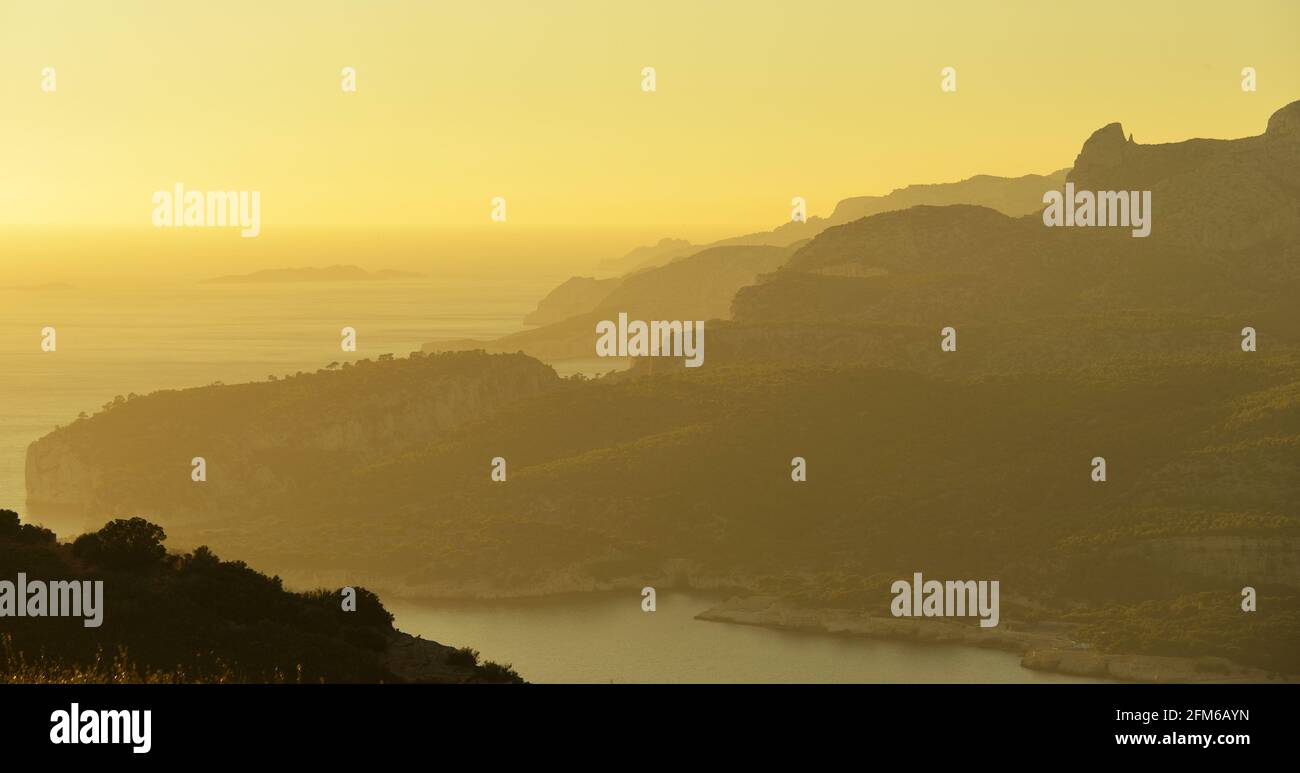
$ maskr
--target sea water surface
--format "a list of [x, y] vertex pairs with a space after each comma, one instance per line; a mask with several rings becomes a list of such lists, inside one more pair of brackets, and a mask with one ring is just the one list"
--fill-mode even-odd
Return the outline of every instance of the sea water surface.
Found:
[[[523, 330], [522, 319], [559, 280], [550, 276], [427, 277], [397, 281], [207, 284], [194, 281], [162, 282], [144, 285], [0, 288], [0, 507], [26, 514], [24, 472], [27, 445], [82, 413], [93, 414], [116, 396], [202, 386], [218, 381], [233, 384], [319, 369], [336, 360], [372, 359], [389, 352], [401, 358], [430, 340], [489, 339]], [[30, 519], [55, 530], [63, 540], [77, 535], [85, 524], [33, 513]], [[341, 352], [340, 329], [345, 326], [357, 329], [357, 353]], [[41, 330], [55, 327], [57, 351], [41, 351]]]
[[485, 659], [510, 664], [528, 681], [539, 683], [1005, 683], [1091, 682], [1095, 680], [1022, 669], [1018, 654], [956, 645], [922, 644], [770, 629], [752, 626], [696, 620], [694, 616], [722, 600], [702, 593], [659, 592], [655, 612], [642, 612], [639, 592], [619, 594], [591, 594], [534, 600], [450, 603], [385, 598], [385, 606], [394, 613], [398, 629], [452, 646], [473, 646]]
[[[522, 330], [522, 317], [567, 274], [526, 276], [504, 274], [475, 278], [451, 277], [353, 283], [205, 284], [192, 281], [158, 282], [146, 285], [0, 288], [0, 508], [13, 509], [71, 540], [86, 523], [25, 512], [24, 462], [28, 444], [83, 412], [92, 414], [117, 395], [249, 381], [320, 368], [335, 360], [407, 354], [428, 341], [461, 338], [489, 339]], [[718, 599], [692, 593], [662, 593], [655, 613], [641, 612], [640, 596], [593, 595], [531, 601], [441, 604], [386, 599], [400, 629], [448, 644], [474, 646], [488, 659], [512, 664], [531, 682], [1042, 682], [1087, 681], [1022, 669], [1015, 654], [966, 647], [912, 644], [789, 632], [693, 619]], [[340, 328], [346, 325], [357, 329], [359, 351], [350, 357], [339, 350]], [[57, 352], [40, 351], [41, 328], [57, 329]], [[585, 364], [604, 373], [609, 363], [594, 360]], [[584, 364], [556, 367], [563, 376]]]

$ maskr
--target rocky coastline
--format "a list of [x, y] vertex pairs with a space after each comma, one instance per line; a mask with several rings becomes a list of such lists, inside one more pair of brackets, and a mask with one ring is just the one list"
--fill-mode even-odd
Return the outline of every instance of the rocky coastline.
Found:
[[1180, 657], [1101, 653], [1069, 638], [1070, 625], [1059, 623], [1018, 624], [1010, 620], [992, 629], [940, 620], [921, 620], [874, 616], [855, 610], [800, 608], [773, 596], [744, 596], [731, 598], [697, 615], [695, 619], [787, 630], [856, 637], [890, 639], [919, 643], [957, 645], [997, 649], [1020, 654], [1022, 668], [1096, 679], [1146, 683], [1231, 682], [1271, 683], [1297, 683], [1300, 679], [1240, 665], [1219, 657]]

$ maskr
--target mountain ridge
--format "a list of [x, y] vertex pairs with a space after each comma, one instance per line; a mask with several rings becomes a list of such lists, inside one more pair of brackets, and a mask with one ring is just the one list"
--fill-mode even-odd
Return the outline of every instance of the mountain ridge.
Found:
[[[1150, 183], [1156, 190], [1151, 236], [1133, 239], [1128, 229], [1046, 227], [1037, 213], [1014, 217], [975, 205], [917, 206], [835, 225], [793, 249], [734, 246], [713, 255], [783, 262], [736, 292], [730, 318], [709, 321], [707, 364], [699, 369], [639, 367], [615, 377], [562, 379], [527, 355], [456, 354], [471, 374], [513, 357], [527, 387], [445, 428], [384, 438], [426, 409], [427, 392], [401, 386], [423, 365], [396, 359], [366, 366], [361, 392], [385, 395], [380, 432], [346, 454], [300, 461], [287, 446], [256, 460], [268, 474], [248, 477], [222, 508], [200, 508], [184, 467], [195, 446], [256, 447], [265, 410], [318, 417], [339, 407], [294, 379], [247, 392], [253, 411], [220, 414], [176, 446], [168, 439], [219, 391], [173, 415], [166, 397], [144, 398], [63, 434], [37, 475], [61, 459], [103, 493], [96, 506], [166, 512], [183, 539], [237, 551], [291, 577], [335, 571], [379, 588], [437, 596], [487, 598], [643, 586], [715, 588], [809, 608], [886, 613], [891, 580], [923, 568], [928, 576], [1001, 578], [1008, 626], [1039, 621], [1070, 628], [1075, 642], [1109, 653], [1222, 657], [1266, 669], [1300, 673], [1300, 593], [1289, 561], [1300, 527], [1300, 307], [1294, 302], [1300, 283], [1294, 106], [1287, 105], [1260, 138], [1148, 147], [1122, 140], [1117, 165], [1105, 163], [1116, 129], [1089, 147], [1077, 181], [1104, 188]], [[1231, 216], [1239, 197], [1249, 226], [1178, 232], [1180, 222]], [[1239, 585], [1251, 581], [1270, 607], [1241, 625]], [[576, 316], [571, 344], [589, 346], [595, 332]], [[489, 476], [495, 457], [509, 461], [508, 483]], [[1104, 484], [1088, 474], [1095, 456], [1110, 465]], [[791, 480], [793, 457], [807, 460], [808, 480]], [[1257, 352], [1241, 347], [1247, 325], [1260, 333]], [[940, 348], [945, 326], [956, 331], [956, 350]], [[675, 271], [699, 269], [686, 258]]]

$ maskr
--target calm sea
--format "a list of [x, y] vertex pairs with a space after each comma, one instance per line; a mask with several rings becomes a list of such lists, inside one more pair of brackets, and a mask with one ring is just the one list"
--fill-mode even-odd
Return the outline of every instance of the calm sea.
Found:
[[[341, 358], [338, 330], [345, 325], [358, 329], [359, 357], [409, 353], [428, 340], [496, 337], [522, 329], [521, 318], [567, 274], [523, 277], [503, 272], [500, 276], [439, 278], [353, 283], [205, 284], [189, 281], [142, 286], [0, 289], [0, 506], [25, 512], [24, 461], [27, 444], [83, 412], [92, 413], [118, 395], [253, 380], [316, 369]], [[982, 649], [915, 645], [792, 633], [694, 620], [714, 599], [675, 592], [660, 595], [657, 613], [641, 613], [639, 599], [607, 596], [504, 603], [445, 605], [390, 600], [399, 628], [449, 644], [475, 646], [488, 659], [513, 663], [528, 680], [542, 682], [779, 682], [1080, 681], [1021, 669], [1016, 656]], [[57, 329], [57, 352], [41, 352], [41, 330], [48, 325]], [[75, 535], [81, 524], [45, 521], [65, 540]], [[591, 370], [609, 370], [607, 362], [592, 361]], [[556, 368], [564, 375], [583, 365]]]
[[[85, 412], [91, 414], [118, 395], [206, 385], [216, 381], [238, 383], [320, 368], [333, 361], [392, 353], [402, 357], [431, 340], [495, 337], [522, 330], [521, 318], [564, 277], [501, 276], [480, 278], [459, 277], [348, 283], [206, 284], [190, 281], [140, 287], [0, 288], [0, 507], [25, 512], [24, 462], [27, 444]], [[345, 356], [340, 350], [340, 328], [352, 325], [358, 332], [358, 354]], [[57, 352], [41, 352], [41, 330], [48, 325], [56, 328]], [[67, 539], [68, 524], [47, 524]]]
[[794, 632], [694, 619], [719, 599], [692, 593], [659, 593], [655, 613], [642, 612], [639, 592], [506, 602], [440, 603], [385, 599], [385, 606], [394, 613], [398, 629], [452, 646], [473, 646], [488, 660], [512, 664], [528, 681], [546, 683], [1012, 683], [1084, 682], [1093, 680], [1023, 669], [1018, 655], [1000, 651], [951, 645], [930, 645]]

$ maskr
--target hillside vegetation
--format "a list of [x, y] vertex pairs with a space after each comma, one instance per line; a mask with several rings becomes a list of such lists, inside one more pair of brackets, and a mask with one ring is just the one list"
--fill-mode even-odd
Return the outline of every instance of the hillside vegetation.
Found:
[[[1133, 239], [1128, 228], [1047, 228], [1036, 214], [1016, 217], [977, 205], [916, 206], [832, 226], [792, 249], [747, 247], [702, 253], [637, 276], [644, 319], [680, 318], [705, 257], [736, 259], [756, 277], [736, 290], [729, 319], [709, 321], [706, 366], [695, 370], [653, 361], [613, 377], [562, 379], [526, 355], [477, 352], [425, 355], [277, 383], [241, 387], [239, 409], [213, 410], [230, 386], [144, 397], [38, 440], [29, 457], [29, 489], [80, 502], [105, 517], [129, 511], [175, 520], [178, 538], [240, 554], [287, 576], [363, 577], [370, 586], [437, 595], [482, 597], [675, 584], [778, 596], [812, 607], [847, 607], [887, 614], [889, 583], [898, 577], [995, 578], [1002, 582], [1004, 620], [1066, 623], [1080, 640], [1111, 651], [1221, 656], [1272, 670], [1300, 673], [1300, 303], [1300, 102], [1279, 110], [1260, 137], [1145, 146], [1106, 126], [1086, 142], [1069, 179], [1096, 189], [1152, 190], [1155, 203], [1151, 236]], [[591, 353], [592, 320], [578, 317], [510, 340], [521, 349], [525, 340]], [[256, 473], [194, 486], [186, 468], [195, 448], [209, 448], [212, 467], [244, 465]], [[298, 427], [338, 443], [305, 458]], [[491, 400], [465, 401], [466, 384], [489, 384]], [[1241, 612], [1241, 589], [1258, 590], [1259, 611]], [[807, 482], [791, 481], [792, 458], [807, 460]], [[941, 351], [940, 330], [956, 329], [957, 351]], [[492, 461], [507, 460], [508, 481], [491, 480]], [[1257, 331], [1258, 351], [1242, 351], [1242, 330]], [[1106, 482], [1091, 479], [1094, 457], [1107, 460]], [[475, 407], [430, 420], [447, 403]], [[672, 270], [683, 276], [650, 292]]]
[[[85, 627], [86, 616], [34, 617], [0, 617], [0, 682], [42, 683], [313, 682], [407, 681], [413, 674], [392, 659], [393, 649], [409, 650], [411, 639], [393, 628], [393, 618], [374, 594], [358, 586], [354, 610], [344, 611], [342, 589], [297, 593], [286, 590], [280, 578], [267, 576], [238, 561], [223, 561], [205, 545], [185, 554], [167, 553], [163, 528], [139, 518], [116, 520], [69, 543], [59, 543], [50, 531], [21, 523], [15, 512], [0, 509], [0, 577], [12, 584], [21, 572], [27, 582], [103, 582], [99, 626]], [[480, 663], [463, 652], [431, 642], [421, 642], [421, 668], [428, 681], [467, 682], [520, 682], [508, 667]]]

